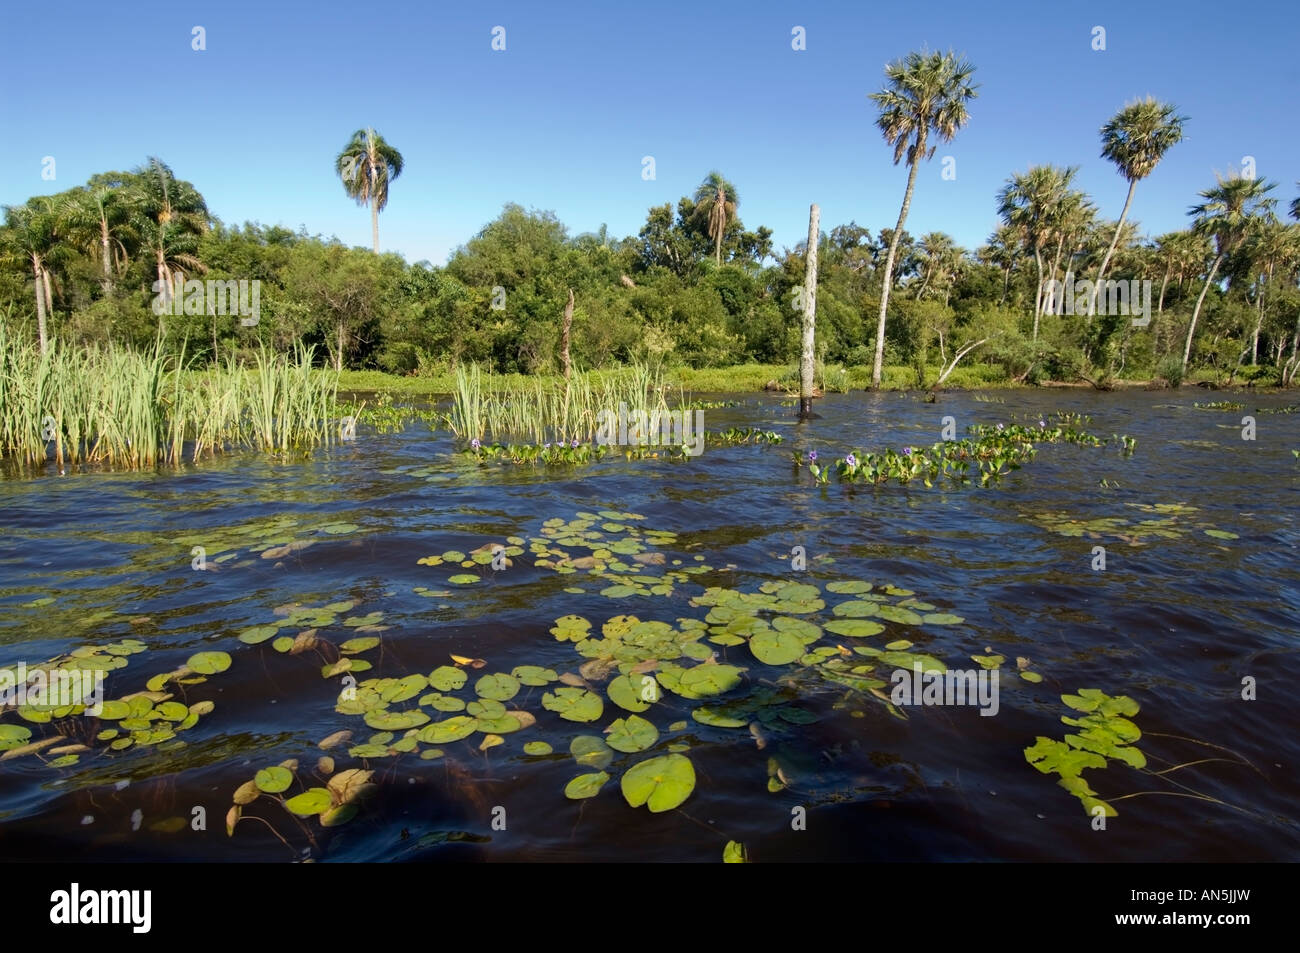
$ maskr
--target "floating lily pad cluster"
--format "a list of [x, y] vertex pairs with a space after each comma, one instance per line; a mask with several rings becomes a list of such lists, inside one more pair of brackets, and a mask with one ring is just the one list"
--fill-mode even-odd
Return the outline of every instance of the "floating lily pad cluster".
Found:
[[1194, 517], [1199, 511], [1197, 507], [1181, 503], [1160, 503], [1156, 504], [1129, 503], [1125, 504], [1148, 515], [1148, 519], [1136, 520], [1120, 517], [1101, 517], [1082, 519], [1069, 512], [1049, 512], [1038, 514], [1020, 514], [1024, 518], [1048, 530], [1067, 537], [1097, 539], [1112, 537], [1134, 546], [1146, 545], [1153, 541], [1181, 539], [1191, 534], [1202, 534], [1215, 539], [1226, 540], [1238, 539], [1238, 534], [1216, 528], [1212, 523]]
[[[163, 690], [169, 681], [184, 685], [200, 683], [230, 667], [231, 657], [225, 652], [204, 651], [192, 655], [184, 667], [152, 677], [144, 690], [113, 699], [100, 700], [98, 714], [87, 712], [96, 699], [86, 697], [86, 684], [82, 682], [83, 700], [92, 704], [23, 704], [14, 708], [18, 717], [31, 724], [50, 724], [52, 732], [34, 740], [32, 730], [23, 725], [0, 723], [0, 761], [32, 754], [40, 755], [52, 767], [68, 767], [78, 763], [82, 756], [95, 750], [92, 741], [100, 742], [111, 752], [157, 745], [166, 751], [184, 744], [176, 735], [196, 725], [200, 718], [214, 710], [214, 702], [204, 700], [187, 705], [174, 699], [174, 695]], [[146, 644], [133, 638], [101, 646], [85, 646], [38, 666], [47, 671], [58, 669], [109, 672], [127, 666], [127, 657], [145, 651]]]
[[226, 527], [214, 527], [169, 540], [177, 548], [178, 558], [190, 562], [193, 547], [203, 547], [207, 571], [218, 571], [233, 560], [240, 560], [235, 567], [254, 566], [253, 555], [265, 560], [279, 560], [294, 556], [323, 540], [354, 533], [361, 528], [358, 523], [332, 519], [315, 525], [306, 524], [303, 516], [288, 514]]
[[[339, 827], [355, 817], [363, 803], [378, 787], [370, 781], [374, 771], [362, 769], [349, 769], [335, 773], [335, 760], [329, 756], [322, 756], [314, 767], [313, 777], [308, 781], [302, 778], [298, 759], [292, 759], [258, 770], [253, 778], [238, 787], [233, 796], [233, 803], [226, 816], [227, 836], [233, 836], [236, 827], [245, 816], [245, 809], [260, 799], [274, 801], [290, 814], [298, 818], [316, 818], [323, 828]], [[322, 747], [328, 748], [330, 739], [324, 739]]]
[[1193, 403], [1192, 406], [1197, 409], [1220, 411], [1239, 411], [1244, 409], [1244, 404], [1230, 401], [1213, 401], [1204, 403]]
[[1127, 696], [1112, 697], [1096, 689], [1080, 689], [1077, 695], [1064, 694], [1060, 697], [1066, 705], [1082, 714], [1078, 717], [1062, 716], [1062, 723], [1081, 729], [1076, 733], [1067, 734], [1063, 741], [1039, 736], [1034, 745], [1024, 750], [1026, 760], [1042, 773], [1059, 775], [1058, 784], [1078, 798], [1091, 816], [1099, 806], [1107, 817], [1117, 816], [1117, 810], [1101, 799], [1082, 776], [1083, 770], [1106, 768], [1110, 760], [1118, 760], [1136, 769], [1146, 768], [1146, 756], [1134, 745], [1141, 737], [1141, 730], [1130, 719], [1140, 711], [1137, 702]]

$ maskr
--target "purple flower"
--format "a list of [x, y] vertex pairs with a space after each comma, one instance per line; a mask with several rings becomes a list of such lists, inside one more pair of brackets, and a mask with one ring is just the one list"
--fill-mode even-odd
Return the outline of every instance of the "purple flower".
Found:
[[477, 452], [481, 447], [481, 441], [477, 438], [471, 439], [471, 448]]
[[996, 430], [1000, 432], [1004, 429], [1003, 424], [999, 423], [996, 426]]
[[579, 447], [579, 442], [577, 438], [573, 438], [571, 445], [571, 448], [576, 449]]
[[546, 442], [543, 447], [544, 450], [548, 450], [552, 447], [550, 442]]
[[818, 456], [816, 450], [810, 450], [808, 453], [808, 458], [809, 462], [816, 462]]
[[858, 465], [858, 461], [853, 453], [849, 453], [844, 462], [850, 467], [855, 467]]
[[913, 448], [907, 446], [903, 448], [903, 456], [910, 456], [913, 452]]
[[1039, 427], [1041, 428], [1045, 428], [1045, 421], [1041, 418], [1038, 423]]

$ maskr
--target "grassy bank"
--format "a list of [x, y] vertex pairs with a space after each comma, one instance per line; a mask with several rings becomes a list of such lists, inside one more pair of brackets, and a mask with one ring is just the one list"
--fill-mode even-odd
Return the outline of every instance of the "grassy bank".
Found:
[[[772, 381], [794, 393], [798, 388], [797, 366], [791, 365], [762, 364], [745, 364], [722, 368], [678, 368], [662, 371], [662, 378], [667, 387], [695, 393], [751, 393], [761, 391]], [[388, 392], [401, 395], [450, 396], [458, 390], [455, 372], [423, 376], [400, 376], [374, 370], [352, 371], [344, 370], [339, 378], [340, 393]], [[947, 389], [1002, 388], [1018, 386], [1005, 379], [1000, 368], [984, 365], [959, 367], [944, 384]], [[832, 393], [867, 389], [870, 385], [870, 367], [832, 367], [817, 375], [817, 385]], [[536, 376], [516, 374], [494, 376], [497, 386], [518, 391], [534, 389], [540, 379], [547, 388], [560, 385], [564, 379], [557, 375]], [[910, 366], [890, 366], [885, 368], [883, 386], [887, 390], [914, 390], [916, 381], [915, 372]], [[597, 384], [620, 379], [628, 373], [628, 369], [589, 372], [591, 380]], [[932, 380], [938, 376], [939, 368], [931, 367], [927, 379]]]

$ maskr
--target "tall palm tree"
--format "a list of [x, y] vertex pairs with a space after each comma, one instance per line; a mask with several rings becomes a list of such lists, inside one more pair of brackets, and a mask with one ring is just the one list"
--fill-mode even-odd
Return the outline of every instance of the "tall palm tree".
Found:
[[139, 238], [131, 224], [131, 196], [126, 189], [105, 184], [92, 184], [76, 190], [65, 199], [61, 213], [71, 241], [83, 248], [98, 252], [102, 270], [101, 282], [106, 294], [112, 290], [115, 258], [120, 264], [127, 258], [126, 242]]
[[955, 241], [946, 233], [935, 231], [921, 236], [918, 246], [922, 261], [922, 278], [915, 297], [919, 300], [943, 269], [950, 259], [952, 250], [956, 247]]
[[1093, 315], [1107, 267], [1113, 254], [1130, 207], [1137, 182], [1146, 177], [1153, 171], [1166, 151], [1181, 140], [1187, 117], [1179, 116], [1174, 105], [1159, 102], [1149, 97], [1127, 104], [1101, 129], [1102, 148], [1101, 156], [1113, 162], [1130, 185], [1110, 246], [1102, 259], [1088, 314]]
[[1286, 275], [1289, 263], [1300, 257], [1300, 225], [1286, 225], [1279, 222], [1266, 220], [1256, 229], [1246, 245], [1246, 252], [1251, 270], [1256, 274], [1256, 300], [1257, 320], [1252, 334], [1250, 350], [1252, 365], [1258, 365], [1258, 345], [1264, 318], [1264, 303], [1267, 290], [1273, 285], [1275, 272], [1280, 269]]
[[174, 272], [202, 269], [202, 264], [197, 256], [198, 237], [207, 230], [209, 215], [204, 199], [190, 183], [176, 179], [171, 169], [157, 157], [150, 157], [146, 166], [135, 170], [138, 199], [133, 205], [135, 212], [132, 225], [153, 257], [157, 278], [162, 284], [162, 300], [170, 307]]
[[1010, 273], [1015, 264], [1024, 243], [1021, 231], [1012, 225], [1002, 225], [997, 228], [990, 237], [988, 243], [977, 250], [976, 255], [982, 262], [995, 265], [1003, 273], [1004, 281], [999, 307], [1004, 303], [1008, 290]]
[[1261, 222], [1272, 218], [1277, 199], [1265, 195], [1277, 186], [1267, 180], [1232, 176], [1226, 179], [1216, 175], [1218, 185], [1199, 193], [1206, 201], [1192, 207], [1189, 213], [1194, 217], [1194, 230], [1213, 239], [1215, 256], [1196, 304], [1188, 330], [1182, 364], [1184, 375], [1188, 366], [1195, 329], [1206, 294], [1225, 258], [1235, 252]]
[[705, 218], [707, 233], [715, 242], [715, 260], [719, 266], [721, 262], [721, 246], [728, 222], [735, 219], [740, 200], [736, 188], [717, 171], [711, 171], [696, 191], [694, 197], [697, 213]]
[[387, 205], [390, 183], [402, 173], [403, 159], [400, 153], [386, 142], [372, 127], [356, 131], [335, 160], [336, 171], [340, 176], [346, 193], [360, 205], [369, 205], [371, 211], [373, 249], [376, 254], [380, 252], [379, 242], [378, 215]]
[[878, 320], [872, 387], [879, 388], [882, 378], [887, 309], [898, 242], [906, 221], [920, 161], [931, 158], [936, 148], [928, 145], [931, 134], [943, 141], [950, 141], [969, 118], [967, 102], [976, 96], [977, 86], [970, 82], [975, 67], [951, 53], [914, 52], [885, 66], [886, 85], [879, 93], [868, 94], [879, 109], [877, 125], [888, 144], [894, 147], [894, 165], [906, 159], [910, 171], [897, 224], [893, 230], [886, 260]]
[[1033, 253], [1037, 272], [1037, 286], [1035, 296], [1033, 338], [1036, 342], [1044, 302], [1043, 265], [1043, 251], [1058, 228], [1057, 209], [1066, 193], [1068, 184], [1074, 173], [1074, 168], [1061, 169], [1051, 166], [1034, 166], [1024, 173], [1013, 174], [998, 194], [998, 212], [1005, 225], [1019, 230]]
[[43, 355], [48, 347], [48, 315], [53, 311], [50, 266], [66, 254], [66, 246], [61, 244], [58, 231], [59, 209], [54, 197], [32, 198], [26, 205], [4, 207], [6, 228], [0, 231], [0, 256], [31, 269], [33, 278], [40, 350]]

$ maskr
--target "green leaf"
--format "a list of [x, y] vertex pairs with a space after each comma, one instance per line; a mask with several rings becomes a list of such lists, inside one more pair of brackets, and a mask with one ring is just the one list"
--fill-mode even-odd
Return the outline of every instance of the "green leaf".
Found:
[[467, 674], [461, 669], [456, 667], [443, 665], [437, 668], [428, 677], [429, 685], [440, 692], [446, 692], [456, 690], [464, 686], [467, 680]]
[[923, 621], [925, 624], [946, 625], [958, 624], [963, 622], [964, 618], [960, 616], [948, 613], [928, 613], [923, 616]]
[[452, 718], [426, 725], [419, 732], [417, 736], [421, 742], [429, 744], [442, 744], [466, 738], [476, 730], [478, 725], [477, 719], [469, 716], [454, 716]]
[[546, 709], [558, 713], [563, 719], [579, 722], [589, 722], [597, 720], [603, 712], [603, 702], [600, 696], [590, 691], [576, 687], [558, 688], [555, 693], [548, 692], [543, 695], [542, 704]]
[[293, 783], [293, 775], [287, 768], [276, 766], [259, 770], [255, 776], [254, 782], [257, 788], [266, 793], [273, 794], [283, 792]]
[[350, 639], [342, 643], [339, 647], [341, 652], [345, 654], [354, 654], [363, 652], [378, 645], [380, 641], [379, 637], [371, 636], [363, 636]]
[[876, 635], [884, 631], [885, 627], [879, 623], [861, 619], [842, 619], [826, 623], [825, 629], [829, 632], [849, 637], [864, 637]]
[[520, 688], [520, 681], [510, 675], [502, 673], [497, 673], [481, 677], [476, 683], [475, 691], [480, 697], [500, 701], [509, 700], [517, 694]]
[[607, 731], [606, 742], [611, 748], [624, 753], [632, 753], [645, 750], [653, 746], [659, 738], [659, 733], [654, 724], [634, 714], [613, 722]]
[[750, 640], [750, 650], [759, 661], [771, 665], [783, 665], [791, 663], [801, 657], [805, 650], [805, 643], [793, 633], [774, 630], [768, 630], [757, 633]]
[[682, 671], [679, 682], [679, 693], [684, 694], [688, 697], [700, 697], [721, 694], [739, 685], [741, 680], [740, 675], [743, 669], [730, 665], [712, 664], [701, 664]]
[[532, 741], [524, 744], [523, 749], [526, 754], [534, 756], [543, 756], [553, 753], [553, 748], [549, 743], [542, 741]]
[[191, 656], [186, 664], [194, 672], [205, 675], [210, 675], [223, 672], [231, 666], [231, 657], [228, 653], [220, 651], [204, 651]]
[[287, 810], [294, 814], [301, 816], [312, 816], [330, 809], [332, 805], [332, 797], [328, 789], [320, 787], [314, 787], [287, 800], [284, 805]]
[[896, 623], [916, 626], [923, 623], [922, 616], [911, 610], [897, 606], [885, 605], [879, 605], [879, 617]]
[[694, 720], [706, 725], [725, 728], [742, 728], [748, 725], [747, 719], [721, 713], [704, 705], [693, 710], [691, 715]]
[[543, 686], [559, 678], [554, 670], [533, 665], [521, 665], [513, 669], [511, 674], [524, 685], [533, 686]]
[[748, 856], [743, 844], [735, 841], [729, 841], [725, 847], [723, 853], [723, 863], [748, 863]]
[[696, 781], [693, 765], [689, 758], [680, 754], [670, 754], [643, 761], [632, 767], [622, 776], [621, 785], [622, 792], [629, 805], [635, 808], [646, 804], [652, 813], [660, 813], [674, 809], [682, 804], [693, 791]]
[[602, 771], [601, 772], [582, 774], [570, 780], [563, 791], [567, 799], [583, 799], [595, 796], [611, 776]]
[[872, 584], [861, 581], [846, 580], [832, 582], [825, 585], [828, 592], [839, 594], [857, 594], [871, 591], [873, 587]]
[[[611, 701], [625, 710], [632, 712], [641, 712], [646, 710], [651, 706], [642, 696], [642, 678], [647, 676], [640, 676], [620, 675], [610, 681], [606, 689]], [[654, 698], [658, 698], [658, 688], [656, 684], [652, 688]]]
[[263, 625], [250, 628], [242, 632], [238, 637], [239, 641], [251, 645], [258, 644], [266, 641], [276, 636], [279, 626], [277, 625]]
[[580, 765], [602, 769], [609, 765], [613, 759], [614, 753], [601, 737], [589, 735], [579, 735], [573, 739], [570, 745], [570, 753]]

